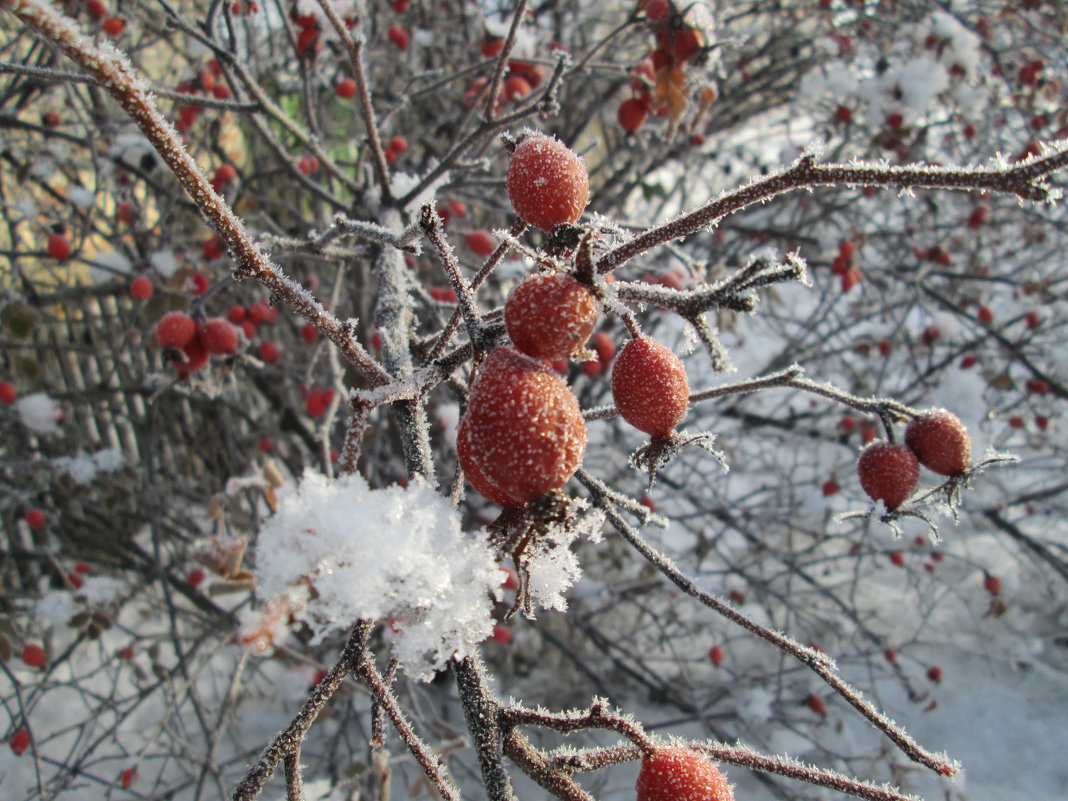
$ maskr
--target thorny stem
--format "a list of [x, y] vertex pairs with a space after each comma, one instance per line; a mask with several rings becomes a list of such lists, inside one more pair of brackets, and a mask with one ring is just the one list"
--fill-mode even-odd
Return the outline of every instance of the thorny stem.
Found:
[[376, 385], [389, 377], [353, 336], [346, 331], [340, 322], [300, 287], [280, 272], [254, 243], [230, 207], [214, 190], [196, 163], [182, 145], [176, 131], [162, 116], [147, 91], [145, 83], [119, 53], [108, 46], [98, 48], [78, 32], [71, 21], [48, 6], [33, 0], [0, 0], [0, 7], [7, 8], [58, 46], [71, 58], [96, 78], [120, 104], [167, 164], [188, 194], [222, 238], [238, 265], [234, 277], [256, 279], [274, 295], [282, 298], [337, 346], [348, 361]]
[[557, 714], [514, 705], [501, 710], [501, 726], [510, 727], [524, 725], [548, 728], [564, 733], [597, 728], [615, 731], [623, 735], [645, 752], [651, 751], [654, 746], [640, 725], [628, 716], [606, 713], [604, 700], [595, 699], [590, 709], [584, 712]]
[[319, 3], [349, 54], [353, 72], [353, 77], [356, 83], [360, 109], [368, 136], [376, 176], [384, 198], [390, 198], [389, 168], [379, 135], [362, 58], [362, 35], [358, 38], [354, 39], [349, 30], [334, 8], [331, 0], [319, 0]]
[[[689, 748], [706, 754], [713, 760], [753, 770], [775, 774], [821, 786], [871, 801], [917, 801], [916, 796], [900, 793], [887, 787], [854, 780], [835, 771], [809, 766], [787, 757], [767, 756], [743, 747], [698, 742], [685, 744]], [[570, 772], [585, 772], [641, 758], [642, 750], [634, 745], [618, 745], [613, 747], [592, 748], [553, 757], [548, 760], [551, 770]]]
[[526, 14], [528, 4], [528, 0], [519, 0], [513, 15], [510, 27], [501, 52], [498, 57], [492, 77], [484, 114], [484, 124], [488, 125], [492, 123], [494, 116], [494, 111], [501, 89], [504, 74], [509, 56], [515, 44], [518, 30]]
[[468, 729], [472, 736], [489, 801], [516, 801], [510, 781], [503, 764], [503, 742], [499, 722], [500, 706], [493, 697], [486, 683], [483, 664], [479, 658], [470, 656], [454, 662], [453, 667]]
[[304, 801], [302, 771], [300, 763], [300, 754], [301, 748], [298, 742], [293, 750], [284, 757], [284, 770], [287, 788], [286, 801]]
[[856, 690], [851, 687], [837, 675], [835, 663], [826, 655], [803, 645], [780, 633], [767, 629], [719, 599], [702, 591], [665, 556], [653, 548], [607, 503], [600, 498], [594, 483], [585, 481], [584, 471], [580, 470], [575, 475], [592, 492], [594, 502], [605, 512], [607, 520], [637, 551], [678, 587], [699, 602], [790, 655], [810, 668], [851, 705], [889, 738], [912, 760], [928, 767], [942, 775], [951, 776], [956, 774], [959, 768], [944, 755], [934, 754], [926, 750], [902, 729], [881, 713]]
[[431, 750], [415, 732], [405, 718], [398, 702], [390, 687], [376, 669], [370, 652], [365, 650], [353, 668], [353, 673], [366, 683], [376, 702], [392, 723], [395, 729], [427, 777], [446, 801], [460, 801], [460, 793], [448, 775], [445, 768]]
[[646, 231], [601, 256], [597, 263], [598, 272], [607, 273], [652, 248], [710, 227], [723, 218], [744, 208], [796, 189], [820, 186], [888, 186], [906, 189], [921, 188], [959, 190], [986, 190], [1013, 194], [1022, 199], [1051, 202], [1054, 194], [1040, 182], [1043, 178], [1068, 165], [1068, 142], [1062, 140], [1055, 145], [1060, 149], [1049, 155], [1023, 162], [1012, 167], [983, 169], [925, 166], [890, 166], [860, 163], [818, 165], [812, 155], [806, 155], [784, 170], [734, 190], [689, 213]]
[[457, 296], [459, 308], [463, 315], [472, 342], [476, 343], [480, 340], [481, 324], [481, 316], [477, 309], [474, 293], [462, 275], [459, 264], [450, 244], [445, 237], [440, 218], [432, 206], [428, 204], [420, 209], [420, 225], [425, 235], [437, 252], [447, 275]]
[[299, 751], [300, 744], [324, 707], [340, 686], [346, 675], [352, 671], [366, 649], [368, 637], [372, 627], [371, 622], [357, 621], [344, 648], [337, 661], [327, 674], [311, 692], [300, 711], [287, 728], [280, 732], [265, 750], [258, 761], [232, 793], [230, 801], [251, 801], [258, 796], [280, 761]]
[[581, 788], [567, 773], [554, 766], [517, 731], [511, 730], [504, 736], [504, 753], [527, 775], [546, 790], [564, 801], [594, 801], [593, 797]]

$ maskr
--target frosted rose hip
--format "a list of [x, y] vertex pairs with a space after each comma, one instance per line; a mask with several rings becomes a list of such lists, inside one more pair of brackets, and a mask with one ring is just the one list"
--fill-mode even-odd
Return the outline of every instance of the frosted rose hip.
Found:
[[530, 276], [514, 288], [505, 305], [504, 313], [509, 336], [517, 349], [530, 356], [546, 359], [566, 357], [583, 346], [592, 332], [600, 313], [600, 307], [597, 299], [589, 288], [572, 277], [564, 274], [539, 273]]
[[683, 747], [663, 747], [643, 756], [636, 786], [637, 801], [734, 801], [733, 790], [723, 773], [702, 754]]
[[612, 391], [615, 404], [622, 417], [633, 426], [657, 438], [667, 436], [682, 420], [688, 409], [689, 384], [683, 364], [673, 351], [643, 335], [627, 342], [617, 355], [612, 374]]
[[471, 465], [505, 496], [523, 504], [566, 483], [581, 464], [586, 442], [586, 429], [577, 400], [563, 380], [540, 361], [523, 355], [510, 348], [498, 348], [487, 356], [472, 383], [462, 424], [468, 433]]
[[558, 225], [575, 223], [581, 215], [589, 199], [589, 186], [586, 168], [581, 159], [563, 143], [542, 133], [531, 133], [517, 145], [510, 161], [507, 176], [507, 186], [509, 197], [516, 212], [524, 221], [547, 232]]
[[461, 420], [457, 430], [457, 449], [459, 464], [464, 473], [467, 480], [480, 494], [493, 503], [506, 508], [525, 505], [522, 501], [515, 499], [499, 489], [489, 477], [483, 472], [475, 458], [472, 448], [470, 434], [470, 427], [466, 417]]
[[924, 412], [912, 419], [906, 427], [905, 442], [916, 456], [919, 462], [934, 472], [948, 476], [963, 472], [969, 465], [971, 457], [971, 445], [970, 436], [965, 426], [955, 415], [944, 409], [932, 409]]
[[876, 442], [864, 449], [859, 456], [857, 465], [858, 475], [862, 487], [871, 500], [882, 500], [888, 509], [894, 510], [904, 502], [916, 488], [919, 477], [919, 464], [915, 455], [906, 445], [884, 442]]

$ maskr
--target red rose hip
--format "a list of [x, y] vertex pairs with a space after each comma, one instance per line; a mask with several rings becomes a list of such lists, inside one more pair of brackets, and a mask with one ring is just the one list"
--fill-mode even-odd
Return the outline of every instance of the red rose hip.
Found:
[[971, 455], [971, 441], [967, 429], [955, 415], [944, 409], [931, 409], [913, 418], [908, 424], [905, 431], [905, 441], [920, 463], [934, 472], [948, 476], [959, 474], [969, 466]]
[[858, 475], [862, 488], [873, 501], [882, 500], [888, 509], [893, 510], [900, 506], [913, 492], [919, 480], [919, 463], [913, 452], [906, 445], [884, 442], [877, 442], [864, 449], [859, 456], [857, 465]]
[[641, 336], [626, 343], [616, 357], [612, 373], [612, 393], [617, 410], [628, 423], [656, 438], [666, 437], [681, 422], [688, 409], [689, 383], [683, 364], [673, 351], [647, 337]]
[[515, 505], [524, 504], [567, 483], [581, 463], [586, 443], [586, 428], [577, 400], [564, 381], [541, 361], [525, 356], [510, 348], [497, 348], [486, 357], [471, 385], [467, 408], [461, 422], [467, 442], [457, 442], [471, 456], [463, 462], [465, 470], [482, 477], [497, 490], [499, 499], [512, 499]]
[[588, 287], [567, 274], [538, 273], [530, 276], [514, 288], [505, 304], [504, 313], [509, 336], [517, 349], [534, 358], [553, 359], [567, 356], [584, 346], [599, 318], [600, 306], [596, 297]]
[[546, 232], [558, 225], [572, 225], [578, 220], [588, 201], [589, 189], [587, 170], [582, 160], [566, 146], [554, 138], [541, 133], [530, 133], [518, 144], [510, 161], [507, 176], [507, 190], [514, 209], [524, 221]]
[[698, 752], [682, 747], [665, 747], [656, 749], [643, 757], [636, 785], [637, 801], [734, 801], [733, 789], [723, 774], [714, 764]]

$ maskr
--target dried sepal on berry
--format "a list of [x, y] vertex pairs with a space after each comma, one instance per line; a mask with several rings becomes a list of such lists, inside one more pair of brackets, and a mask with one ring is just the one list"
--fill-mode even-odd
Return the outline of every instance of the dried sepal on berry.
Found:
[[537, 273], [526, 278], [513, 289], [504, 307], [505, 322], [512, 342], [519, 351], [536, 358], [547, 359], [562, 358], [573, 354], [584, 346], [595, 326], [600, 315], [600, 303], [590, 288], [569, 275], [557, 273]]

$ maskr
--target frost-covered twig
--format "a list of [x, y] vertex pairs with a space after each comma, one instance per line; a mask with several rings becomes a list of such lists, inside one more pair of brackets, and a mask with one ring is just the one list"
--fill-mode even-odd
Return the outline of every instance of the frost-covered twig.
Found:
[[487, 795], [490, 801], [514, 801], [514, 795], [508, 775], [503, 763], [503, 749], [502, 734], [499, 724], [500, 706], [490, 691], [484, 673], [484, 667], [479, 657], [469, 656], [455, 662], [453, 668], [468, 729], [473, 739]]
[[437, 252], [447, 275], [457, 296], [458, 306], [463, 315], [472, 342], [479, 343], [482, 328], [480, 315], [476, 306], [474, 293], [460, 271], [459, 264], [443, 230], [440, 217], [432, 206], [428, 204], [420, 209], [420, 225], [425, 235]]
[[796, 189], [823, 186], [885, 186], [906, 189], [920, 188], [975, 191], [984, 190], [1012, 194], [1024, 200], [1054, 202], [1057, 194], [1041, 180], [1068, 165], [1068, 139], [1052, 143], [1053, 153], [1009, 167], [999, 168], [949, 167], [921, 165], [893, 166], [858, 162], [850, 164], [817, 164], [813, 155], [803, 156], [786, 169], [724, 194], [704, 206], [661, 225], [651, 228], [601, 256], [596, 266], [600, 273], [607, 273], [654, 247], [710, 227], [725, 217], [755, 204]]
[[353, 670], [363, 657], [372, 624], [366, 621], [357, 621], [336, 663], [312, 691], [298, 714], [286, 729], [280, 732], [262, 754], [258, 761], [232, 793], [231, 801], [251, 801], [257, 797], [281, 760], [294, 753], [326, 704], [340, 686], [346, 675]]
[[485, 124], [491, 124], [495, 115], [495, 109], [500, 93], [504, 75], [511, 52], [515, 44], [518, 30], [526, 16], [528, 0], [519, 0], [513, 13], [510, 27], [501, 51], [498, 56], [491, 80], [483, 118]]
[[955, 775], [960, 768], [943, 754], [935, 754], [925, 749], [895, 723], [880, 712], [856, 690], [837, 676], [835, 663], [825, 654], [802, 645], [784, 634], [766, 628], [719, 599], [701, 590], [666, 557], [648, 544], [634, 528], [629, 525], [612, 509], [602, 507], [609, 522], [637, 551], [678, 587], [704, 605], [797, 659], [811, 669], [852, 706], [888, 737], [912, 760], [946, 776]]
[[[377, 179], [384, 198], [390, 198], [389, 168], [379, 135], [362, 59], [363, 39], [362, 30], [355, 38], [332, 5], [331, 0], [318, 0], [320, 5], [349, 54], [354, 79], [357, 86], [357, 95], [368, 138]], [[357, 16], [357, 25], [361, 22]]]

